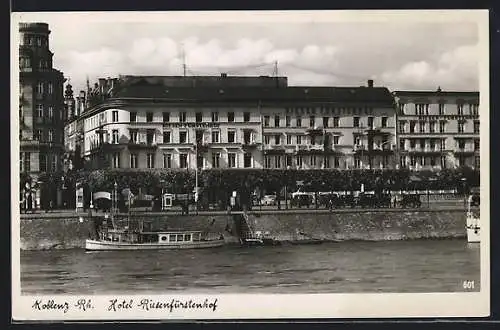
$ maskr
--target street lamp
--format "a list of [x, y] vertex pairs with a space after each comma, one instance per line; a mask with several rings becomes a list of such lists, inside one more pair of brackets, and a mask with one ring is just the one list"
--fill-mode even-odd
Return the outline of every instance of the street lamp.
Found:
[[160, 180], [161, 190], [161, 210], [163, 211], [165, 207], [164, 202], [164, 186], [165, 180], [163, 179]]
[[114, 185], [114, 203], [113, 212], [116, 213], [117, 209], [117, 200], [118, 196], [117, 189], [118, 186], [115, 180]]

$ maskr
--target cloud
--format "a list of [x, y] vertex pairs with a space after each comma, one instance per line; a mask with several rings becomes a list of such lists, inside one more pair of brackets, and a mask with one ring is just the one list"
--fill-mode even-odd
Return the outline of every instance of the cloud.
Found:
[[478, 79], [479, 75], [478, 60], [478, 45], [464, 45], [442, 53], [433, 59], [426, 61], [414, 61], [405, 64], [398, 69], [385, 72], [381, 74], [381, 79], [385, 84], [398, 89], [424, 89], [440, 87], [445, 90], [467, 90], [478, 89]]

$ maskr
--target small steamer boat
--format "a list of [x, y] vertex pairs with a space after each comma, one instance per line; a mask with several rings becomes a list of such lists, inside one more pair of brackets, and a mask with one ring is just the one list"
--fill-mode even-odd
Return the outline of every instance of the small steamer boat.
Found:
[[473, 202], [473, 196], [468, 197], [468, 206], [466, 218], [466, 223], [467, 237], [468, 243], [479, 243], [480, 241], [480, 218], [479, 216], [475, 216], [472, 210], [471, 211], [471, 206]]
[[208, 235], [198, 231], [177, 231], [155, 232], [137, 232], [125, 230], [110, 230], [102, 234], [98, 240], [90, 239], [86, 239], [85, 250], [90, 251], [141, 250], [176, 249], [188, 249], [211, 248], [223, 246], [225, 241], [223, 235], [218, 236]]

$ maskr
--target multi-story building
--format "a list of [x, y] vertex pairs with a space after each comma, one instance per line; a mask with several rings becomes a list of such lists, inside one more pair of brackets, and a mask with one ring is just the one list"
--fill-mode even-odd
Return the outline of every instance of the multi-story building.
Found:
[[389, 168], [394, 166], [393, 157], [395, 142], [395, 114], [393, 97], [385, 87], [373, 87], [373, 80], [365, 87], [289, 87], [285, 77], [222, 77], [133, 77], [118, 79], [103, 79], [77, 101], [76, 108], [80, 108], [82, 103], [88, 104], [76, 121], [68, 121], [68, 139], [81, 122], [82, 152], [93, 168], [243, 168], [291, 168], [308, 169], [331, 168]]
[[20, 86], [20, 99], [19, 108], [20, 130], [19, 134], [20, 142], [20, 172], [31, 177], [31, 187], [27, 187], [20, 198], [24, 202], [23, 207], [39, 207], [41, 194], [53, 201], [61, 201], [61, 191], [52, 190], [42, 191], [37, 183], [42, 173], [55, 173], [62, 170], [62, 158], [64, 151], [63, 137], [64, 123], [64, 117], [63, 84], [65, 80], [61, 72], [53, 68], [53, 55], [49, 47], [49, 37], [50, 31], [48, 25], [44, 23], [20, 23], [19, 28], [20, 37], [19, 54]]
[[399, 160], [399, 166], [414, 169], [434, 169], [453, 168], [465, 166], [479, 168], [480, 164], [479, 151], [480, 147], [479, 138], [479, 92], [460, 92], [444, 91], [439, 88], [437, 91], [395, 91], [394, 95], [397, 103]]
[[263, 95], [264, 102], [261, 111], [263, 126], [263, 140], [264, 168], [320, 169], [325, 168], [347, 169], [354, 168], [390, 168], [394, 166], [393, 157], [395, 146], [395, 112], [393, 99], [387, 88], [373, 86], [373, 80], [368, 80], [368, 87], [291, 87], [272, 93], [273, 97], [269, 100]]

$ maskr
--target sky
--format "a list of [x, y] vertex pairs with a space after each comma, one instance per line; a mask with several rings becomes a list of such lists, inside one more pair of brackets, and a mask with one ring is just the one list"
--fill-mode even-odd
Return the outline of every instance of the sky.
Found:
[[[77, 91], [84, 88], [87, 75], [92, 85], [97, 78], [130, 74], [135, 75], [182, 75], [184, 61], [187, 75], [218, 75], [224, 71], [229, 75], [274, 75], [277, 66], [278, 75], [288, 77], [290, 85], [329, 86], [352, 86], [365, 85], [368, 79], [374, 79], [376, 86], [385, 86], [393, 90], [436, 90], [438, 86], [445, 90], [479, 90], [479, 27], [474, 21], [435, 21], [419, 22], [412, 20], [373, 20], [328, 22], [322, 21], [234, 21], [223, 23], [206, 21], [194, 22], [145, 20], [136, 22], [125, 22], [112, 20], [92, 22], [84, 18], [62, 19], [60, 15], [46, 15], [39, 13], [35, 21], [48, 23], [51, 31], [50, 46], [54, 56], [54, 67], [62, 71]], [[20, 21], [33, 21], [33, 17], [28, 18]]]

